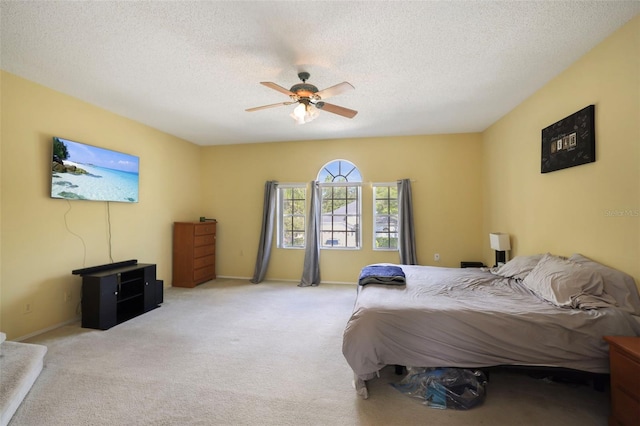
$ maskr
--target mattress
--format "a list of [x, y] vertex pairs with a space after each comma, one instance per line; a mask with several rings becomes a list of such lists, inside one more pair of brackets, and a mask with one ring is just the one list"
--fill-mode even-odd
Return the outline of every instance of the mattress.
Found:
[[367, 285], [358, 287], [354, 308], [343, 335], [343, 353], [355, 376], [357, 389], [362, 394], [365, 381], [375, 377], [377, 372], [387, 365], [399, 365], [416, 367], [446, 367], [477, 368], [501, 365], [560, 367], [598, 373], [608, 373], [608, 344], [602, 338], [606, 335], [640, 335], [640, 323], [635, 316], [614, 307], [584, 310], [556, 306], [542, 299], [523, 285], [520, 280], [498, 276], [485, 269], [469, 268], [464, 269], [406, 265], [401, 265], [406, 277], [406, 286]]

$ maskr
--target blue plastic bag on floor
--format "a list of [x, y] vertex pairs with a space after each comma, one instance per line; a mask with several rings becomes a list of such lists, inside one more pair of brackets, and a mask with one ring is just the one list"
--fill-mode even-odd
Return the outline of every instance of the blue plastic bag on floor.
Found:
[[485, 401], [487, 378], [482, 371], [456, 368], [421, 368], [409, 367], [407, 375], [398, 383], [393, 383], [394, 388], [405, 394], [422, 400], [424, 404], [430, 407], [444, 409], [448, 408], [466, 410], [478, 405]]

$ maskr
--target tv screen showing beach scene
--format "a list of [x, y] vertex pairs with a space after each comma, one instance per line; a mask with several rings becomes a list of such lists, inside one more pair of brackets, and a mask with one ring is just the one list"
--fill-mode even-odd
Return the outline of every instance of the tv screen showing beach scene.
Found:
[[51, 197], [72, 200], [113, 201], [118, 202], [137, 203], [139, 187], [139, 157], [105, 149], [57, 137], [53, 137]]

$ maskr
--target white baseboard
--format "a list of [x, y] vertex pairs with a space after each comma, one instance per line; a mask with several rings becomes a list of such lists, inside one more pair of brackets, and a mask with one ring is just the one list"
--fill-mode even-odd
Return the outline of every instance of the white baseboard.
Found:
[[252, 277], [247, 277], [231, 276], [217, 275], [216, 278], [232, 279], [245, 280], [251, 280]]
[[321, 284], [330, 284], [349, 285], [357, 285], [357, 283], [355, 282], [351, 282], [333, 281], [321, 281]]
[[19, 337], [12, 340], [19, 342], [36, 336], [58, 328], [67, 325], [81, 320], [81, 316], [77, 316], [76, 318], [56, 324], [40, 330]]

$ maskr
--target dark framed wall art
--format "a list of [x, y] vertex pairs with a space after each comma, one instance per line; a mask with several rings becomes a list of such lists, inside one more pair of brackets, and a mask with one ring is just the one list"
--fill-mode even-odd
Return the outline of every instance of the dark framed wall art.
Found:
[[588, 163], [595, 162], [595, 128], [594, 124], [595, 114], [595, 105], [589, 105], [581, 110], [543, 129], [542, 134], [541, 173], [546, 173]]

